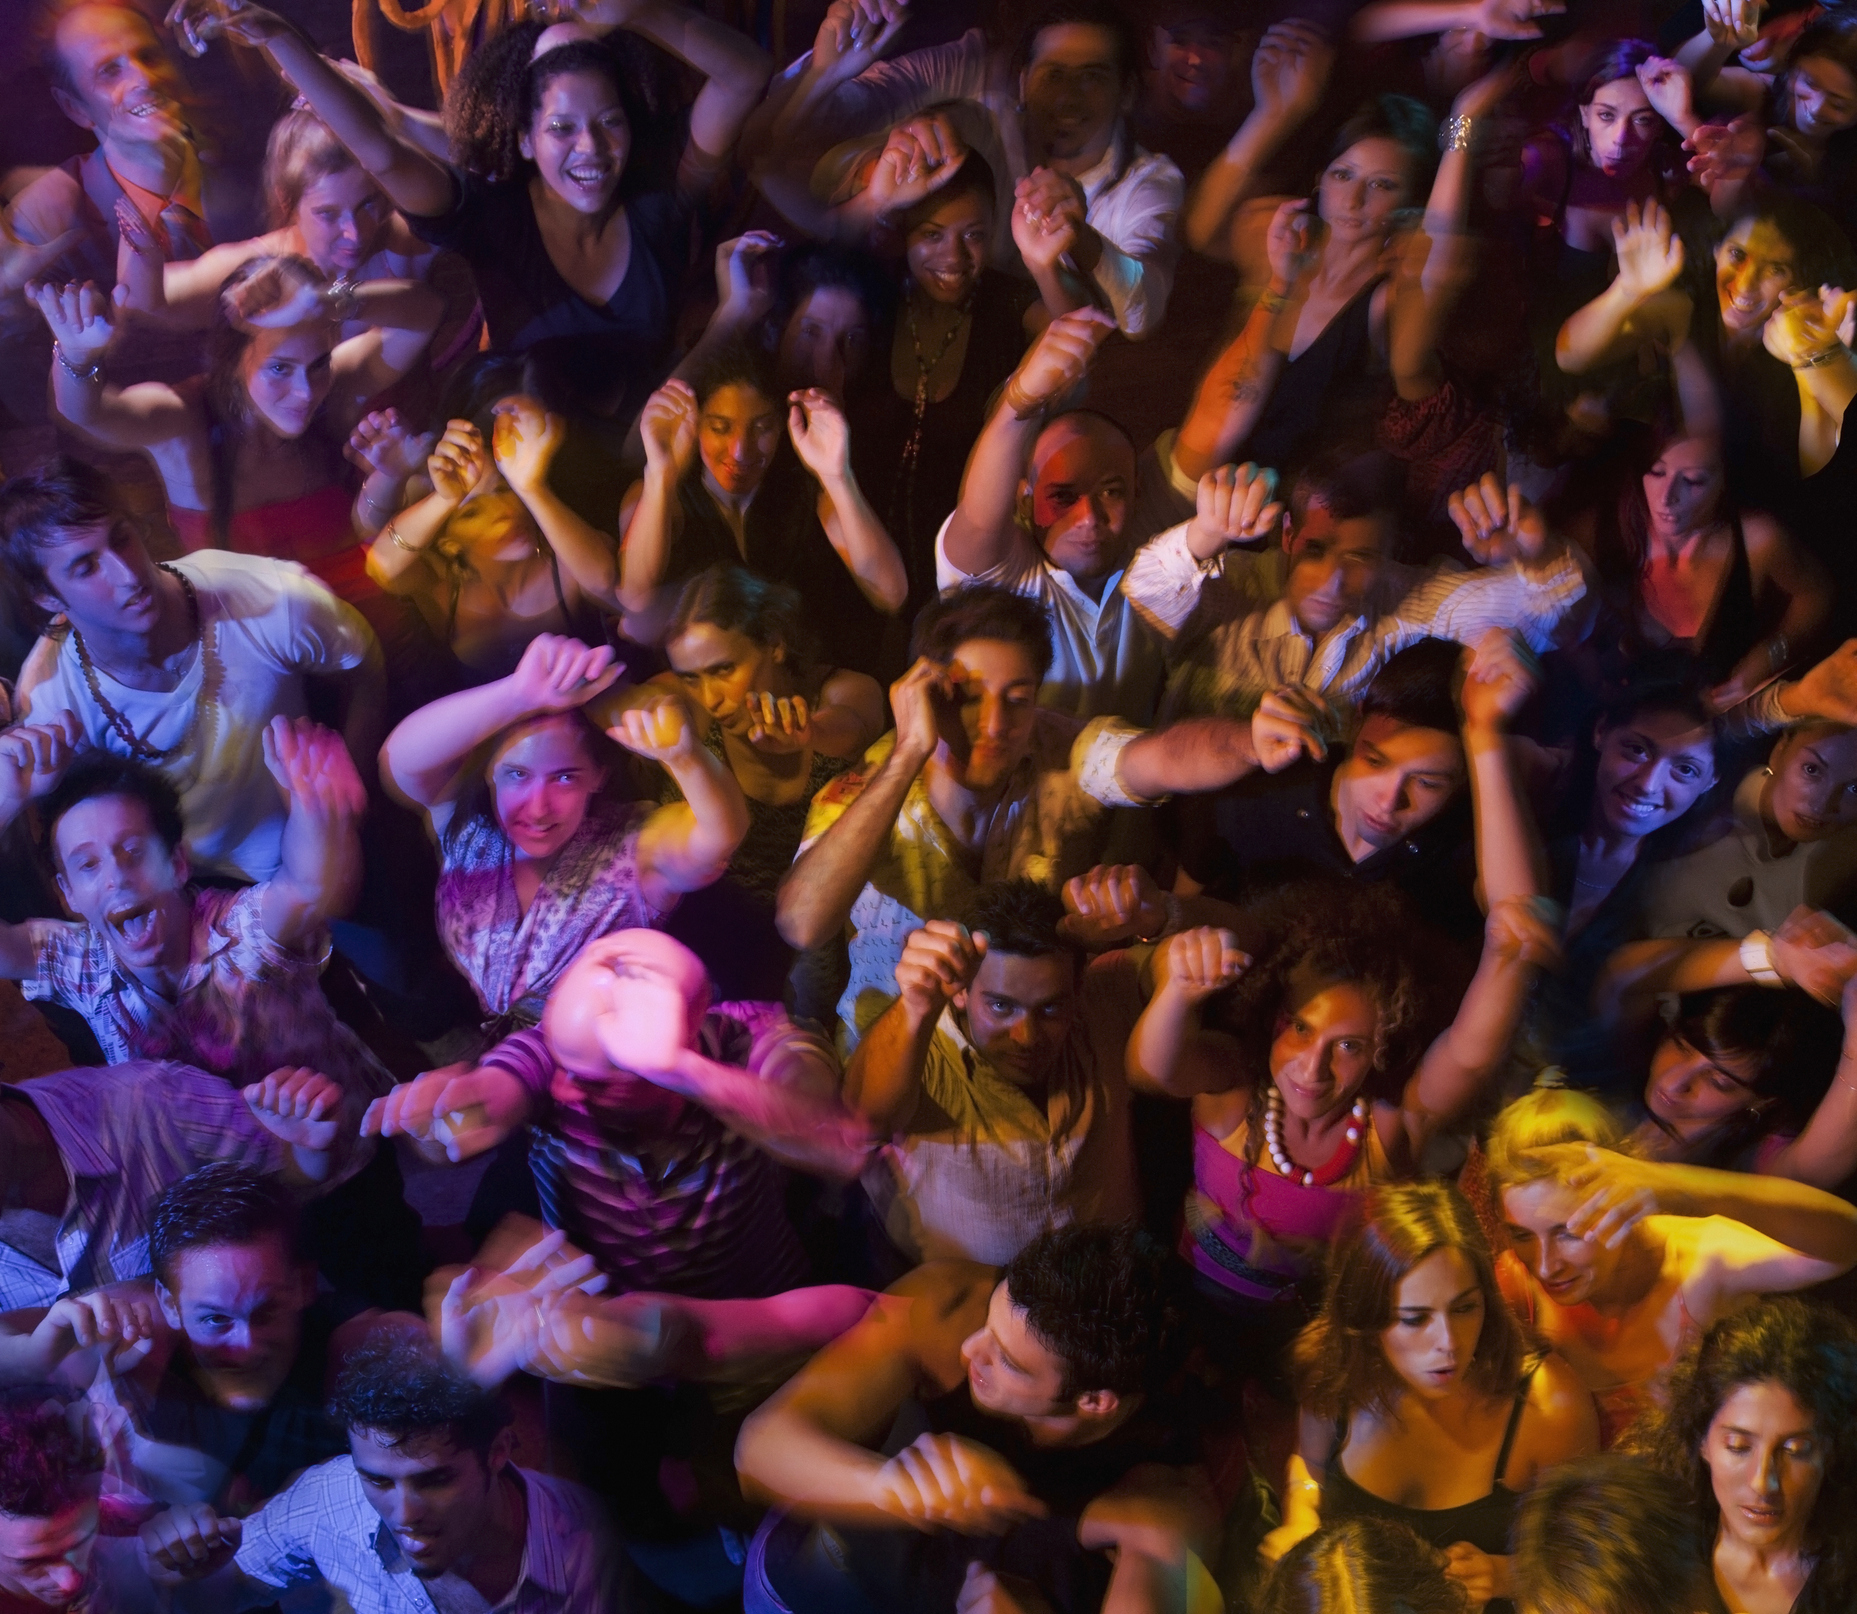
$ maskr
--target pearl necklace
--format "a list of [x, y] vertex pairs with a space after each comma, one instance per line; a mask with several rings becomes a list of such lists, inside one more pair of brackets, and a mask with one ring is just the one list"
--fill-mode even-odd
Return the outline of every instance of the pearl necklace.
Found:
[[1282, 1141], [1283, 1098], [1279, 1090], [1273, 1082], [1267, 1091], [1264, 1128], [1267, 1151], [1280, 1174], [1306, 1187], [1326, 1184], [1338, 1180], [1350, 1168], [1357, 1153], [1367, 1119], [1367, 1101], [1364, 1096], [1357, 1098], [1352, 1107], [1350, 1123], [1346, 1129], [1344, 1144], [1324, 1166], [1316, 1170], [1302, 1168], [1290, 1159]]

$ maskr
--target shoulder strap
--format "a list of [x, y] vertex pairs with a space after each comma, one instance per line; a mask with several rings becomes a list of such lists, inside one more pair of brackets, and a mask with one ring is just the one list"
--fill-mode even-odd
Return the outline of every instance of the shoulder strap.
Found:
[[1516, 1435], [1525, 1409], [1532, 1382], [1544, 1359], [1538, 1358], [1527, 1365], [1517, 1389], [1496, 1461], [1492, 1484], [1497, 1485], [1502, 1483]]

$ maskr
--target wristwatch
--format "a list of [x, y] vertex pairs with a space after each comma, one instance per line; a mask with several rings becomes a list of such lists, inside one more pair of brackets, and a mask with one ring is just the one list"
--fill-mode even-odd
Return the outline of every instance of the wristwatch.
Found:
[[1739, 944], [1739, 959], [1753, 981], [1763, 986], [1780, 987], [1786, 984], [1774, 963], [1771, 936], [1767, 931], [1758, 929], [1748, 933]]

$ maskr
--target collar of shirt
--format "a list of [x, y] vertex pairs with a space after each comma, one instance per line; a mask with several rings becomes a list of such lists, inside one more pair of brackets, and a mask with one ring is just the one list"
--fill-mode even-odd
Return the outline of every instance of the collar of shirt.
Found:
[[[161, 215], [168, 207], [180, 207], [200, 221], [204, 219], [203, 200], [200, 195], [177, 191], [161, 203], [154, 218], [148, 218], [139, 197], [153, 195], [135, 186], [135, 194], [116, 176], [102, 150], [98, 148], [80, 159], [80, 177], [86, 194], [113, 235], [117, 233], [115, 205], [118, 200], [130, 201], [157, 232], [165, 232]], [[198, 243], [169, 243], [170, 249], [188, 248], [197, 253]], [[170, 250], [169, 257], [178, 256], [177, 251]]]
[[1114, 614], [1117, 622], [1116, 632], [1120, 632], [1119, 614], [1122, 603], [1121, 586], [1126, 567], [1119, 568], [1105, 580], [1099, 597], [1093, 598], [1071, 574], [1046, 559], [1043, 564], [1053, 586], [1066, 595], [1081, 616], [1101, 627], [1106, 614]]
[[1771, 774], [1765, 766], [1752, 769], [1737, 788], [1733, 800], [1733, 812], [1737, 830], [1750, 855], [1759, 863], [1769, 864], [1799, 853], [1803, 849], [1794, 845], [1783, 851], [1775, 846], [1772, 832], [1767, 825], [1761, 812], [1761, 798]]
[[1135, 149], [1125, 120], [1119, 117], [1104, 156], [1083, 174], [1074, 176], [1085, 196], [1086, 208], [1095, 204], [1102, 193], [1120, 181], [1133, 160]]
[[[526, 1519], [525, 1537], [518, 1573], [509, 1593], [492, 1608], [512, 1609], [520, 1606], [520, 1594], [527, 1585], [557, 1601], [565, 1598], [570, 1591], [568, 1567], [561, 1548], [578, 1527], [562, 1515], [544, 1486], [532, 1485], [517, 1465], [509, 1464], [505, 1470], [514, 1480], [523, 1497]], [[413, 1573], [391, 1529], [382, 1520], [376, 1528], [371, 1543], [383, 1570], [392, 1575]]]
[[1042, 1105], [1036, 1092], [1012, 1080], [972, 1044], [961, 1018], [950, 1004], [943, 1010], [938, 1029], [946, 1034], [961, 1056], [962, 1067], [975, 1087], [981, 1110], [1020, 1106], [1038, 1118], [1053, 1137], [1066, 1130], [1077, 1112], [1087, 1085], [1080, 1077], [1082, 1058], [1087, 1058], [1084, 1024], [1080, 1014], [1073, 1022], [1064, 1047], [1054, 1061], [1049, 1080], [1044, 1084]]

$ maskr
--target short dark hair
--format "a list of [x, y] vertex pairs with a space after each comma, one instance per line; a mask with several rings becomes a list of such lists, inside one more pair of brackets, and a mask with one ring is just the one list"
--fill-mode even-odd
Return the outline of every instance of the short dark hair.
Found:
[[453, 1369], [429, 1342], [399, 1334], [382, 1334], [370, 1339], [348, 1358], [329, 1404], [330, 1417], [349, 1430], [367, 1430], [390, 1444], [441, 1434], [459, 1451], [469, 1450], [485, 1461], [500, 1431], [511, 1421], [505, 1403]]
[[1390, 657], [1370, 681], [1360, 703], [1361, 719], [1381, 715], [1402, 726], [1437, 730], [1456, 736], [1461, 729], [1454, 687], [1463, 650], [1459, 644], [1429, 637], [1418, 641]]
[[772, 357], [758, 344], [739, 338], [725, 344], [698, 366], [691, 378], [691, 386], [700, 404], [705, 403], [722, 387], [734, 385], [750, 386], [777, 403], [784, 403], [786, 395], [779, 385]]
[[42, 626], [49, 618], [34, 596], [40, 593], [54, 594], [39, 553], [67, 540], [73, 532], [135, 518], [113, 479], [96, 467], [61, 452], [34, 470], [10, 478], [0, 485], [0, 562], [23, 617], [34, 626]]
[[973, 893], [963, 918], [971, 933], [985, 932], [991, 952], [1031, 958], [1065, 955], [1080, 963], [1083, 951], [1064, 936], [1059, 928], [1066, 912], [1061, 897], [1033, 879], [1022, 878], [988, 883]]
[[1178, 1258], [1131, 1222], [1113, 1225], [1078, 1225], [1046, 1231], [1027, 1244], [1001, 1273], [1012, 1305], [1023, 1312], [1034, 1335], [1067, 1364], [1063, 1397], [1106, 1389], [1121, 1395], [1159, 1391], [1180, 1370], [1188, 1343], [1184, 1292]]
[[1404, 467], [1392, 456], [1378, 449], [1341, 449], [1319, 455], [1301, 468], [1293, 480], [1289, 497], [1293, 515], [1302, 519], [1311, 503], [1318, 503], [1337, 520], [1349, 520], [1382, 514], [1398, 519], [1404, 497]]
[[1424, 104], [1406, 95], [1387, 93], [1366, 101], [1337, 129], [1330, 142], [1324, 169], [1356, 144], [1369, 139], [1386, 139], [1400, 146], [1411, 164], [1410, 196], [1423, 196], [1437, 162], [1435, 117]]
[[1701, 1515], [1680, 1491], [1643, 1461], [1612, 1454], [1563, 1464], [1540, 1477], [1522, 1500], [1511, 1534], [1521, 1614], [1691, 1614], [1696, 1587], [1703, 1582], [1712, 1535], [1705, 1534]]
[[182, 843], [184, 827], [179, 795], [171, 781], [147, 764], [105, 752], [92, 752], [78, 758], [46, 799], [42, 808], [46, 855], [56, 867], [56, 829], [63, 816], [75, 807], [89, 800], [115, 796], [139, 802], [147, 813], [151, 826], [170, 854]]
[[991, 640], [1021, 645], [1033, 657], [1040, 681], [1046, 676], [1054, 659], [1049, 617], [1038, 601], [997, 585], [972, 583], [928, 603], [917, 616], [911, 636], [910, 655], [912, 659], [926, 656], [946, 662], [963, 642]]
[[49, 1519], [95, 1497], [100, 1458], [68, 1421], [60, 1393], [54, 1388], [21, 1386], [0, 1391], [0, 1515], [26, 1519]]
[[293, 1264], [300, 1258], [298, 1239], [300, 1219], [296, 1203], [275, 1177], [246, 1166], [217, 1162], [200, 1167], [162, 1191], [150, 1214], [150, 1267], [155, 1276], [172, 1291], [174, 1287], [174, 1267], [180, 1255], [192, 1249], [252, 1245], [270, 1237], [278, 1239]]
[[1272, 1570], [1254, 1606], [1257, 1614], [1329, 1614], [1343, 1609], [1399, 1611], [1403, 1614], [1465, 1614], [1469, 1606], [1464, 1591], [1445, 1575], [1442, 1557], [1406, 1524], [1365, 1513], [1322, 1528], [1293, 1547]]
[[887, 323], [896, 305], [896, 290], [880, 262], [865, 249], [824, 242], [801, 242], [786, 252], [780, 260], [775, 300], [769, 323], [777, 341], [792, 317], [815, 291], [826, 289], [844, 290], [855, 297], [875, 328]]
[[1049, 28], [1072, 25], [1097, 27], [1110, 34], [1114, 42], [1119, 74], [1125, 85], [1140, 74], [1143, 58], [1140, 37], [1127, 12], [1113, 0], [1053, 0], [1032, 16], [1022, 31], [1012, 56], [1011, 67], [1015, 78], [1032, 64], [1039, 35]]

